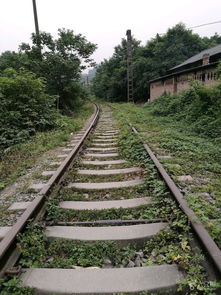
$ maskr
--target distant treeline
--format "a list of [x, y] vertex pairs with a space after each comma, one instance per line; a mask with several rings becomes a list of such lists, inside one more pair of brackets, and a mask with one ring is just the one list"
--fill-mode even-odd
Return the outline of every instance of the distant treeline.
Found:
[[[149, 88], [148, 81], [155, 78], [166, 74], [166, 71], [175, 66], [181, 63], [185, 60], [203, 50], [221, 43], [221, 37], [217, 34], [209, 38], [207, 37], [202, 37], [185, 28], [184, 24], [178, 24], [166, 32], [168, 33], [161, 35], [157, 34], [156, 37], [147, 42], [145, 46], [141, 46], [139, 41], [133, 38], [133, 64], [134, 86], [134, 95], [135, 101], [147, 100]], [[96, 76], [93, 81], [93, 89], [96, 96], [109, 101], [125, 101], [127, 98], [127, 57], [126, 40], [123, 38], [121, 44], [115, 47], [114, 55], [109, 59], [102, 62], [97, 68]]]

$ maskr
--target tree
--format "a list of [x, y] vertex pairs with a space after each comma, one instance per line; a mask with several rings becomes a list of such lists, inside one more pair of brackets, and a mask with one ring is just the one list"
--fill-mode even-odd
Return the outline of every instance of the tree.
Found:
[[58, 31], [58, 38], [54, 39], [50, 33], [42, 32], [37, 36], [36, 34], [32, 34], [32, 45], [24, 43], [20, 45], [20, 49], [19, 53], [9, 52], [3, 53], [0, 58], [0, 69], [2, 70], [8, 67], [12, 67], [16, 69], [23, 67], [37, 75], [37, 77], [43, 77], [46, 81], [46, 89], [50, 95], [59, 95], [59, 107], [62, 109], [71, 109], [79, 102], [79, 93], [85, 95], [79, 82], [80, 75], [82, 70], [89, 66], [93, 66], [94, 62], [90, 57], [96, 48], [96, 45], [86, 40], [86, 38], [80, 34], [74, 34], [73, 30], [59, 29]]
[[45, 81], [41, 78], [37, 78], [35, 74], [29, 72], [23, 69], [17, 70], [10, 68], [4, 71], [0, 77], [0, 151], [9, 146], [26, 140], [37, 132], [50, 129], [55, 126], [56, 112], [54, 107], [55, 97], [45, 93]]
[[[148, 41], [145, 46], [140, 46], [138, 41], [134, 47], [133, 62], [134, 90], [134, 95], [135, 101], [147, 99], [149, 88], [148, 81], [157, 77], [165, 75], [169, 69], [181, 63], [185, 60], [205, 49], [216, 45], [221, 42], [221, 37], [216, 34], [209, 38], [205, 37], [201, 38], [198, 34], [194, 34], [191, 30], [186, 29], [184, 24], [181, 23], [168, 30], [166, 34], [162, 35], [157, 34], [154, 38]], [[115, 46], [115, 51], [112, 57], [99, 65], [97, 69], [97, 74], [94, 80], [94, 91], [97, 96], [105, 99], [117, 101], [118, 100], [126, 101], [127, 97], [126, 91], [127, 91], [126, 73], [127, 69], [126, 58], [126, 40], [124, 40], [121, 45]]]
[[18, 70], [22, 67], [28, 67], [29, 62], [28, 58], [25, 54], [19, 53], [17, 53], [13, 51], [6, 51], [2, 53], [0, 57], [0, 76], [2, 71], [3, 72], [6, 68], [15, 68], [13, 69]]
[[[125, 99], [127, 95], [127, 53], [127, 42], [123, 38], [121, 44], [115, 47], [113, 56], [109, 60], [105, 60], [97, 67], [96, 71], [96, 75], [93, 81], [93, 88], [94, 92], [98, 97], [113, 101], [120, 101]], [[133, 38], [132, 39], [132, 43], [133, 53], [135, 53], [140, 43], [141, 42]]]
[[45, 78], [47, 82], [47, 88], [50, 94], [59, 94], [60, 108], [72, 108], [76, 103], [77, 98], [75, 94], [77, 89], [79, 90], [80, 85], [77, 85], [77, 81], [79, 80], [81, 71], [88, 66], [93, 66], [94, 64], [92, 59], [90, 59], [90, 55], [95, 51], [96, 45], [88, 41], [80, 34], [75, 35], [72, 30], [58, 29], [58, 39], [53, 39], [51, 35], [47, 33], [40, 33], [39, 36], [32, 34], [32, 39], [33, 45], [23, 44], [20, 47], [21, 52], [23, 52], [29, 57], [30, 63], [30, 70]]

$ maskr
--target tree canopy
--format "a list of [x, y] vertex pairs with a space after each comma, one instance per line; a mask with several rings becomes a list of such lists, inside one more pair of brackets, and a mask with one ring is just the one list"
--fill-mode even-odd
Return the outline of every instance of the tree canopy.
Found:
[[[221, 37], [217, 34], [209, 38], [207, 37], [201, 37], [190, 30], [186, 28], [184, 24], [180, 23], [175, 26], [162, 35], [157, 34], [154, 38], [150, 40], [143, 46], [141, 46], [139, 41], [133, 38], [133, 65], [134, 87], [134, 96], [136, 101], [142, 100], [146, 100], [148, 96], [148, 81], [155, 78], [166, 74], [167, 70], [171, 68], [203, 50], [221, 43]], [[94, 91], [97, 96], [106, 100], [117, 101], [125, 101], [127, 97], [126, 93], [127, 89], [126, 72], [127, 72], [126, 51], [126, 40], [123, 38], [121, 44], [116, 47], [113, 55], [110, 59], [103, 62], [97, 67], [97, 72], [93, 82], [93, 87]]]
[[96, 45], [86, 40], [86, 38], [80, 34], [75, 34], [72, 30], [58, 29], [58, 38], [54, 38], [48, 33], [42, 32], [38, 35], [32, 33], [32, 44], [22, 43], [18, 52], [6, 51], [0, 55], [0, 157], [2, 151], [9, 146], [19, 143], [28, 139], [38, 131], [44, 131], [56, 127], [56, 120], [59, 116], [59, 112], [56, 111], [56, 105], [66, 113], [69, 112], [72, 114], [74, 110], [88, 96], [87, 92], [80, 82], [81, 71], [87, 67], [95, 65], [90, 57], [96, 48]]
[[11, 52], [5, 52], [0, 57], [0, 70], [4, 70], [5, 68], [12, 67], [18, 70], [21, 66], [22, 67], [34, 73], [39, 77], [43, 77], [46, 81], [46, 90], [51, 95], [58, 95], [59, 99], [59, 107], [62, 109], [67, 109], [72, 108], [78, 103], [79, 97], [83, 95], [83, 90], [79, 82], [81, 71], [87, 67], [95, 65], [93, 61], [90, 57], [96, 48], [96, 45], [88, 41], [85, 37], [80, 34], [75, 34], [72, 30], [58, 29], [58, 39], [53, 38], [51, 34], [42, 31], [39, 35], [33, 34], [31, 38], [33, 44], [22, 43], [19, 49], [19, 53]]

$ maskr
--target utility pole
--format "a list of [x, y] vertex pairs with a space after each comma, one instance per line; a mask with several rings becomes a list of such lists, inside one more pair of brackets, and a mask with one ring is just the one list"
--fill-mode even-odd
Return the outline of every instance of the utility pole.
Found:
[[39, 53], [39, 57], [40, 59], [42, 58], [41, 51], [41, 44], [39, 31], [38, 18], [37, 11], [36, 0], [32, 0], [33, 4], [34, 19], [35, 23], [35, 29], [37, 40], [37, 45]]
[[35, 27], [36, 35], [38, 36], [39, 35], [39, 31], [38, 18], [37, 13], [36, 0], [33, 0], [33, 9], [34, 15]]
[[133, 93], [133, 76], [132, 59], [132, 41], [131, 30], [127, 30], [126, 34], [127, 36], [127, 96], [128, 102], [134, 102]]

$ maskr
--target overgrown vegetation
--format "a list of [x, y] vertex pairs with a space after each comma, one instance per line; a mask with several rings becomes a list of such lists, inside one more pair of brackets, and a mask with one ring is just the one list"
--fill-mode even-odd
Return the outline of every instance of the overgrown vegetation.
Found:
[[[157, 206], [153, 206], [152, 211], [158, 215], [159, 211], [166, 213], [169, 219], [173, 217], [169, 222], [169, 226], [144, 244], [142, 248], [143, 253], [146, 260], [145, 266], [167, 263], [170, 264], [176, 264], [188, 274], [185, 279], [179, 286], [179, 290], [185, 290], [185, 294], [197, 295], [201, 294], [210, 295], [215, 295], [213, 291], [220, 287], [218, 283], [209, 283], [201, 263], [205, 258], [200, 254], [195, 254], [191, 246], [192, 242], [192, 237], [187, 219], [182, 213], [170, 196], [164, 183], [160, 180], [154, 167], [143, 148], [139, 136], [132, 134], [130, 128], [126, 128], [120, 139], [120, 146], [121, 154], [131, 160], [137, 165], [141, 165], [148, 174], [145, 183], [146, 190], [151, 190], [153, 202], [157, 202]], [[22, 258], [21, 263], [25, 265], [36, 264], [36, 257], [38, 257], [38, 267], [54, 267], [67, 268], [75, 266], [84, 266], [82, 267], [94, 266], [103, 267], [104, 260], [108, 259], [117, 267], [122, 264], [124, 260], [127, 262], [132, 259], [136, 254], [132, 245], [125, 248], [116, 247], [116, 244], [111, 242], [97, 243], [86, 243], [78, 241], [65, 241], [61, 239], [56, 239], [50, 242], [46, 240], [40, 229], [39, 225], [34, 225], [37, 230], [30, 228], [32, 237], [27, 233], [20, 236], [20, 249], [24, 254]], [[41, 247], [45, 247], [42, 252], [46, 256], [42, 262], [41, 256], [32, 253], [34, 250], [37, 254]], [[49, 203], [49, 210], [52, 215], [56, 211], [54, 207], [50, 209], [51, 203]], [[95, 213], [100, 217], [99, 212]]]
[[[164, 34], [157, 34], [155, 38], [147, 41], [146, 45], [140, 45], [140, 41], [133, 38], [132, 42], [133, 46], [133, 66], [134, 88], [134, 95], [135, 101], [144, 100], [148, 97], [149, 86], [147, 81], [166, 74], [168, 70], [194, 55], [205, 49], [215, 46], [221, 43], [221, 37], [217, 34], [209, 38], [207, 37], [201, 37], [185, 27], [183, 24], [178, 24], [171, 28]], [[126, 101], [127, 97], [126, 89], [127, 91], [127, 42], [123, 38], [121, 44], [115, 47], [115, 52], [111, 58], [102, 62], [97, 68], [96, 76], [93, 81], [93, 89], [96, 96], [104, 100], [111, 101]]]
[[55, 97], [46, 94], [45, 89], [45, 84], [43, 79], [37, 77], [33, 74], [23, 69], [17, 71], [11, 68], [4, 71], [0, 77], [0, 153], [9, 146], [25, 141], [35, 134], [39, 131], [45, 131], [53, 128], [56, 124], [56, 118], [58, 115], [54, 107]]
[[[47, 210], [47, 221], [53, 224], [54, 223], [56, 224], [57, 220], [66, 222], [73, 221], [85, 221], [108, 220], [120, 220], [143, 219], [166, 218], [173, 218], [172, 211], [174, 209], [173, 202], [169, 202], [171, 201], [166, 199], [164, 203], [162, 200], [158, 202], [153, 202], [156, 207], [143, 205], [137, 208], [131, 209], [123, 209], [121, 208], [117, 209], [95, 210], [86, 210], [82, 211], [78, 210], [67, 210], [59, 208], [56, 203], [52, 202], [48, 203]], [[162, 205], [166, 205], [165, 204], [169, 206], [166, 209], [161, 207]]]
[[[142, 132], [144, 140], [149, 144], [156, 154], [163, 155], [161, 154], [170, 155], [170, 159], [160, 159], [160, 160], [185, 194], [188, 201], [191, 207], [212, 235], [217, 244], [221, 246], [219, 219], [217, 219], [220, 214], [221, 202], [221, 184], [220, 180], [221, 166], [221, 150], [218, 144], [220, 138], [203, 137], [195, 132], [193, 132], [192, 125], [184, 120], [177, 120], [176, 116], [161, 116], [153, 114], [153, 110], [157, 110], [156, 106], [158, 103], [157, 101], [143, 108], [128, 104], [121, 104], [120, 108], [116, 105], [117, 109], [116, 114], [118, 119], [124, 121], [126, 117], [136, 128]], [[181, 175], [191, 175], [193, 178], [192, 182], [178, 182], [176, 177]], [[217, 131], [211, 129], [211, 134]], [[162, 108], [159, 103], [158, 108]], [[213, 219], [218, 220], [213, 222]], [[182, 116], [182, 109], [180, 111]], [[201, 114], [199, 112], [199, 119]]]
[[0, 279], [0, 295], [34, 295], [35, 293], [34, 289], [22, 286], [21, 282], [15, 276], [13, 279], [7, 280]]
[[149, 196], [149, 192], [147, 190], [144, 186], [135, 186], [137, 187], [132, 187], [115, 189], [110, 192], [110, 190], [104, 190], [96, 191], [88, 190], [83, 192], [83, 191], [76, 190], [64, 187], [61, 191], [62, 199], [68, 201], [81, 201], [86, 200], [90, 201], [95, 200], [109, 200], [111, 196], [112, 201], [113, 200], [122, 199], [129, 199]]
[[107, 242], [95, 242], [91, 243], [82, 241], [70, 241], [62, 239], [54, 239], [51, 241], [47, 240], [40, 229], [42, 225], [38, 224], [30, 224], [25, 234], [21, 235], [19, 239], [19, 247], [22, 253], [22, 259], [18, 262], [25, 267], [35, 267], [58, 268], [72, 268], [75, 266], [88, 267], [93, 266], [102, 267], [106, 259], [110, 260], [112, 265], [116, 266], [120, 264], [122, 260], [130, 261], [130, 255], [134, 255], [135, 247], [132, 245], [124, 247], [120, 247], [116, 243], [111, 241]]
[[[205, 259], [202, 255], [196, 254], [190, 245], [192, 245], [192, 235], [186, 218], [178, 208], [172, 208], [173, 213], [176, 217], [170, 224], [170, 228], [162, 231], [145, 244], [145, 248], [149, 256], [147, 265], [167, 263], [169, 264], [174, 263], [178, 264], [183, 269], [184, 269], [187, 275], [184, 281], [179, 286], [179, 290], [185, 290], [185, 294], [197, 295], [198, 294], [205, 294], [212, 295], [221, 286], [221, 282], [208, 282], [202, 263], [203, 259]], [[143, 122], [144, 117], [139, 113], [136, 112], [133, 105], [127, 106], [126, 110], [121, 106], [117, 111], [117, 117], [120, 122], [120, 126], [123, 126], [126, 132], [122, 133], [120, 142], [121, 154], [138, 164], [142, 165], [148, 172], [148, 176], [146, 180], [146, 185], [152, 189], [152, 195], [164, 202], [161, 206], [164, 208], [168, 207], [166, 203], [168, 198], [169, 203], [174, 201], [167, 197], [168, 193], [164, 183], [157, 177], [157, 174], [152, 162], [147, 156], [145, 151], [142, 146], [140, 136], [138, 135], [132, 134], [131, 129], [125, 124], [125, 115], [128, 114], [128, 108], [133, 109], [129, 116], [135, 119], [135, 121]]]
[[192, 88], [177, 94], [171, 95], [165, 94], [160, 97], [154, 101], [146, 107], [153, 115], [170, 118], [174, 121], [182, 121], [186, 124], [189, 124], [191, 130], [198, 134], [212, 138], [216, 138], [217, 142], [220, 142], [221, 138], [221, 81], [216, 85], [210, 86], [210, 87], [202, 85], [196, 82], [190, 82]]
[[4, 188], [8, 184], [12, 182], [19, 176], [25, 174], [28, 168], [31, 168], [36, 161], [44, 152], [56, 147], [63, 143], [68, 141], [71, 133], [76, 131], [83, 127], [86, 119], [92, 114], [93, 110], [93, 105], [90, 103], [86, 103], [77, 109], [77, 113], [73, 112], [74, 118], [59, 115], [55, 120], [55, 128], [46, 132], [37, 132], [37, 134], [30, 139], [25, 142], [14, 145], [6, 149], [2, 155], [2, 157], [0, 160], [0, 189]]
[[93, 65], [93, 60], [89, 57], [96, 50], [96, 45], [88, 41], [85, 37], [80, 34], [75, 34], [72, 30], [58, 29], [58, 38], [54, 39], [49, 33], [42, 32], [38, 35], [32, 33], [32, 44], [28, 44], [22, 43], [18, 53], [7, 51], [0, 55], [0, 158], [6, 148], [28, 140], [32, 136], [38, 132], [47, 131], [57, 127], [61, 122], [59, 110], [64, 114], [72, 116], [85, 103], [85, 99], [89, 97], [89, 92], [80, 82], [81, 71], [87, 67]]

